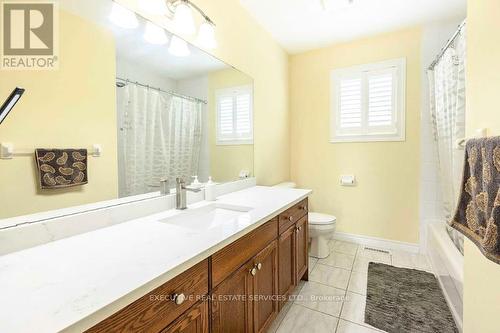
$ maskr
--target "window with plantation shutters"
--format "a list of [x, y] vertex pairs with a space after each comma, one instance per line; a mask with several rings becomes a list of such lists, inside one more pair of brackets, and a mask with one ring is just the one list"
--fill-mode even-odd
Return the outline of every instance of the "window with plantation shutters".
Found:
[[331, 129], [330, 142], [390, 141], [405, 141], [405, 74], [406, 68], [405, 59], [398, 59], [379, 63], [363, 65], [349, 68], [334, 70], [331, 74]]
[[216, 91], [216, 103], [217, 111], [216, 132], [217, 134], [216, 141], [218, 145], [230, 145], [253, 144], [253, 94], [251, 86], [241, 86]]

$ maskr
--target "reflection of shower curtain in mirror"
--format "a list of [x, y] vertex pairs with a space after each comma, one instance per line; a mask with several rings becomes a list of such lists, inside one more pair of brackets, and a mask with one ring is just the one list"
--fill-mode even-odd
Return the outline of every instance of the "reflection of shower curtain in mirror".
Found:
[[202, 119], [200, 102], [195, 101], [171, 95], [129, 83], [118, 95], [118, 112], [122, 114], [121, 133], [118, 147], [122, 154], [121, 162], [120, 183], [120, 196], [135, 195], [158, 190], [160, 178], [167, 177], [172, 181], [176, 177], [182, 177], [188, 181], [197, 173], [201, 141]]
[[[465, 27], [463, 27], [453, 44], [448, 48], [433, 70], [428, 72], [430, 87], [431, 114], [433, 123], [435, 138], [437, 145], [440, 176], [440, 183], [443, 195], [445, 218], [449, 221], [452, 217], [457, 206], [464, 159], [464, 150], [456, 147], [456, 141], [465, 137], [465, 74], [466, 52]], [[463, 253], [463, 236], [447, 225], [448, 233], [459, 250]]]

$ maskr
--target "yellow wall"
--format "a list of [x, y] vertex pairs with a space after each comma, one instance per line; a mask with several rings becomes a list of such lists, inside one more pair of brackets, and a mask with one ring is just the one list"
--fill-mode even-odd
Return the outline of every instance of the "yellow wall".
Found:
[[[474, 136], [477, 128], [488, 128], [490, 135], [500, 135], [500, 108], [498, 100], [500, 89], [500, 44], [497, 33], [500, 29], [500, 0], [484, 0], [478, 1], [468, 0], [467, 31], [467, 114], [466, 124], [468, 137]], [[500, 266], [486, 259], [472, 242], [466, 239], [465, 244], [464, 281], [464, 333], [493, 333], [499, 331], [500, 297], [500, 288], [498, 284], [500, 280]]]
[[[419, 163], [421, 76], [420, 51], [421, 29], [414, 28], [298, 54], [290, 57], [291, 154], [291, 178], [301, 187], [314, 189], [311, 201], [311, 210], [337, 215], [338, 231], [413, 243], [418, 243]], [[406, 142], [329, 143], [330, 83], [330, 72], [335, 69], [402, 57], [406, 57], [407, 64], [406, 117]], [[355, 187], [340, 187], [339, 180], [340, 174], [355, 174], [359, 184]]]
[[[290, 164], [289, 153], [289, 122], [288, 99], [288, 55], [272, 38], [250, 15], [236, 0], [197, 0], [196, 4], [202, 8], [216, 23], [216, 37], [219, 45], [216, 50], [210, 51], [214, 56], [248, 74], [254, 79], [254, 149], [255, 157], [254, 172], [260, 185], [271, 185], [289, 179]], [[163, 19], [145, 14], [144, 16], [158, 22], [172, 32], [174, 28]], [[118, 0], [118, 2], [138, 11], [136, 0]], [[195, 36], [186, 39], [196, 45]]]
[[33, 156], [22, 156], [9, 160], [0, 160], [0, 196], [2, 203], [0, 210], [0, 219], [25, 214], [110, 199], [117, 196], [116, 118], [115, 113], [115, 90], [114, 86], [115, 66], [114, 42], [111, 35], [78, 17], [61, 11], [60, 20], [60, 69], [55, 71], [0, 71], [0, 98], [2, 102], [15, 86], [25, 87], [26, 91], [22, 98], [0, 127], [0, 142], [12, 142], [16, 149], [32, 151], [36, 148], [88, 148], [95, 143], [101, 144], [104, 152], [101, 158], [89, 158], [89, 183], [83, 186], [62, 190], [38, 190]]
[[220, 182], [233, 181], [237, 179], [241, 170], [248, 170], [253, 175], [254, 153], [254, 145], [216, 145], [216, 91], [220, 89], [224, 89], [237, 86], [244, 86], [248, 85], [253, 86], [253, 81], [250, 77], [239, 71], [231, 68], [213, 72], [208, 75], [208, 95], [209, 125], [209, 140], [210, 162], [210, 172], [214, 181]]

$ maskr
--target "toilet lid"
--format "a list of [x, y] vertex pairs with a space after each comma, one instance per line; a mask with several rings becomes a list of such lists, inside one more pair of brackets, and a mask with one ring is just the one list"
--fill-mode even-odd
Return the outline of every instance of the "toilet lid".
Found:
[[309, 224], [320, 225], [331, 224], [335, 223], [336, 219], [336, 217], [332, 215], [322, 214], [321, 213], [309, 212], [308, 215], [308, 222]]

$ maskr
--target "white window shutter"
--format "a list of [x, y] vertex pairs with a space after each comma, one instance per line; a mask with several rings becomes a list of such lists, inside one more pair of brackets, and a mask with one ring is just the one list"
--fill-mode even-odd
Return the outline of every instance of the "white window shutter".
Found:
[[219, 133], [221, 136], [232, 135], [233, 133], [233, 121], [234, 123], [233, 114], [233, 100], [232, 96], [220, 96], [218, 103], [219, 111]]
[[362, 126], [362, 78], [352, 78], [350, 79], [341, 79], [339, 86], [339, 102], [338, 127], [339, 129], [358, 128]]
[[367, 75], [368, 85], [368, 119], [367, 123], [368, 127], [384, 127], [393, 126], [395, 121], [395, 113], [394, 106], [395, 108], [394, 78], [393, 71], [387, 71], [383, 73], [370, 73]]
[[249, 135], [251, 131], [251, 117], [250, 119], [251, 114], [250, 110], [251, 106], [250, 93], [245, 92], [236, 96], [236, 135], [241, 136]]

